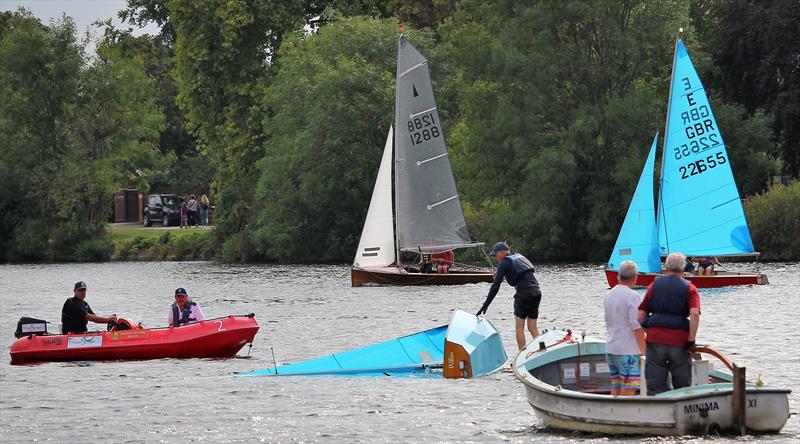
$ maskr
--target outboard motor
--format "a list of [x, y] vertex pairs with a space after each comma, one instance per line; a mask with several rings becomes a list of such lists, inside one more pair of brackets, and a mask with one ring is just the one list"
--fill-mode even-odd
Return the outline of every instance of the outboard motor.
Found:
[[47, 335], [47, 321], [28, 317], [21, 317], [18, 322], [15, 334], [16, 338], [33, 335]]

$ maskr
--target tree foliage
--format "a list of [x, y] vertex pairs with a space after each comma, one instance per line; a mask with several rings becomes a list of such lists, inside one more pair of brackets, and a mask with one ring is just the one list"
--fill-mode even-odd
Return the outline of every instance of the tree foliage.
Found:
[[75, 250], [101, 232], [112, 204], [112, 193], [122, 187], [147, 188], [149, 179], [165, 167], [155, 148], [155, 141], [164, 118], [154, 104], [152, 85], [144, 75], [142, 66], [133, 60], [121, 58], [112, 48], [100, 46], [96, 57], [91, 63], [85, 59], [83, 47], [76, 40], [74, 23], [66, 18], [46, 27], [24, 10], [12, 16], [5, 26], [0, 43], [0, 58], [6, 62], [0, 66], [0, 92], [4, 98], [0, 105], [0, 176], [4, 186], [0, 190], [1, 249], [6, 259], [19, 260], [49, 259], [54, 260], [75, 259]]

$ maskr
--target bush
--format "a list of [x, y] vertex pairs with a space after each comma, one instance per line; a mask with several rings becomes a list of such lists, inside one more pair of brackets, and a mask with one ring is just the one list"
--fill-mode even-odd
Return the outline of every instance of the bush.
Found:
[[754, 244], [763, 254], [764, 260], [800, 260], [800, 182], [796, 182], [787, 187], [780, 185], [772, 186], [767, 193], [753, 197], [747, 201], [744, 206], [750, 227], [751, 234]]

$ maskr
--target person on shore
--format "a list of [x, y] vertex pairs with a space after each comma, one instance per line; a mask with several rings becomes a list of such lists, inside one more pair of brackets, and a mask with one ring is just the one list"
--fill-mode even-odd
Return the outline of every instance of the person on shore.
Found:
[[85, 333], [88, 331], [87, 326], [89, 321], [97, 323], [107, 324], [118, 321], [116, 315], [105, 317], [97, 316], [85, 300], [87, 289], [85, 282], [81, 281], [74, 284], [73, 297], [67, 299], [62, 308], [62, 316], [61, 321], [63, 334], [74, 333]]
[[204, 227], [209, 225], [209, 212], [210, 202], [206, 194], [203, 194], [200, 199], [200, 207], [201, 223]]
[[187, 203], [188, 209], [188, 218], [189, 226], [193, 226], [197, 227], [199, 222], [198, 214], [199, 204], [196, 198], [196, 194], [191, 194], [189, 199]]
[[520, 351], [526, 346], [525, 333], [526, 323], [533, 340], [539, 335], [537, 323], [541, 298], [541, 294], [538, 282], [534, 275], [534, 267], [526, 257], [518, 253], [511, 254], [508, 245], [503, 242], [497, 242], [492, 249], [489, 255], [493, 255], [500, 264], [495, 274], [495, 278], [484, 303], [477, 315], [485, 314], [489, 306], [495, 297], [504, 279], [517, 290], [514, 296], [514, 307], [516, 338]]
[[185, 324], [205, 320], [204, 316], [199, 306], [193, 301], [189, 299], [187, 291], [183, 288], [177, 288], [175, 291], [175, 302], [170, 307], [168, 318], [169, 325], [176, 327]]
[[188, 228], [188, 206], [186, 202], [185, 201], [181, 203], [180, 210], [180, 227], [181, 229], [186, 228]]
[[645, 355], [645, 334], [637, 319], [639, 306], [641, 302], [639, 295], [631, 289], [636, 283], [638, 268], [634, 261], [624, 261], [619, 265], [618, 278], [618, 284], [606, 294], [603, 301], [606, 327], [608, 332], [608, 339], [606, 343], [606, 359], [609, 366], [612, 396], [629, 396], [636, 395], [640, 385], [641, 372], [640, 367], [640, 355]]
[[700, 298], [696, 286], [682, 277], [687, 257], [680, 253], [673, 253], [668, 255], [665, 263], [668, 274], [656, 278], [648, 288], [643, 301], [640, 305], [637, 320], [646, 330], [646, 379], [648, 395], [656, 395], [667, 390], [668, 374], [672, 375], [672, 387], [676, 389], [691, 385], [691, 367], [689, 350], [694, 346], [699, 325], [700, 307]]

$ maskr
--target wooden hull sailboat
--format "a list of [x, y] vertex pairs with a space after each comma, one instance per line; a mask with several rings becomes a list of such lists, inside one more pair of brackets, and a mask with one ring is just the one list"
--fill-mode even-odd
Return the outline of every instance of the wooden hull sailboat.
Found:
[[[679, 251], [689, 257], [743, 256], [757, 256], [751, 238], [724, 142], [720, 133], [705, 91], [682, 40], [678, 39], [676, 43], [659, 182], [657, 216], [654, 201], [653, 181], [658, 133], [654, 138], [638, 184], [606, 268], [606, 275], [609, 285], [616, 286], [618, 265], [625, 260], [636, 261], [640, 272], [637, 285], [649, 285], [662, 271], [660, 258]], [[709, 288], [736, 285], [768, 284], [767, 276], [759, 273], [737, 273], [715, 270], [711, 276], [686, 275], [699, 288]]]
[[493, 270], [451, 268], [448, 273], [421, 273], [418, 265], [402, 263], [403, 253], [426, 256], [482, 245], [471, 240], [464, 217], [447, 150], [431, 83], [426, 59], [401, 35], [398, 42], [398, 53], [395, 110], [395, 124], [389, 131], [368, 212], [351, 272], [351, 282], [354, 287], [367, 284], [384, 285], [457, 285], [481, 282], [493, 282]]

